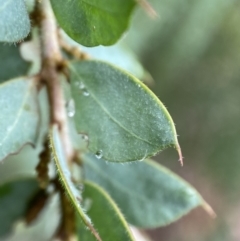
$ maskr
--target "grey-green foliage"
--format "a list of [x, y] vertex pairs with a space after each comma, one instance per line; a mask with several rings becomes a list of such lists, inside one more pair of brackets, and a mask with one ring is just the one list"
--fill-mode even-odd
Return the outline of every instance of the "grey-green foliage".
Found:
[[0, 83], [3, 81], [9, 80], [9, 79], [24, 75], [26, 74], [29, 67], [29, 63], [25, 61], [21, 58], [18, 46], [0, 43], [0, 64], [1, 68], [0, 75]]
[[[97, 185], [93, 183], [89, 182], [85, 182], [85, 187], [83, 193], [83, 204], [85, 207], [87, 214], [90, 216], [95, 227], [98, 231], [101, 238], [105, 241], [134, 241], [130, 230], [124, 218], [119, 209], [108, 194], [101, 188]], [[83, 224], [81, 220], [78, 220], [78, 233], [79, 241], [94, 241], [96, 240], [92, 234], [86, 228]]]
[[0, 0], [0, 42], [17, 42], [22, 40], [29, 34], [30, 30], [30, 22], [24, 0]]
[[145, 228], [152, 228], [166, 225], [176, 220], [194, 208], [200, 205], [207, 205], [198, 192], [183, 180], [172, 172], [164, 167], [150, 160], [146, 160], [142, 162], [125, 165], [120, 165], [111, 163], [107, 163], [91, 155], [83, 155], [85, 178], [97, 183], [105, 189], [109, 193], [119, 206], [125, 216], [127, 221], [135, 226]]
[[8, 234], [13, 228], [13, 224], [18, 220], [23, 219], [26, 213], [29, 202], [31, 198], [36, 193], [38, 189], [38, 185], [35, 179], [24, 179], [22, 180], [18, 180], [5, 183], [0, 185], [0, 225], [0, 238]]
[[[114, 202], [118, 204], [126, 217], [128, 222], [139, 227], [150, 228], [169, 224], [199, 205], [209, 208], [200, 195], [188, 184], [168, 170], [153, 162], [145, 159], [170, 146], [175, 147], [181, 155], [174, 124], [167, 110], [155, 95], [138, 79], [118, 68], [101, 61], [71, 61], [75, 55], [65, 49], [69, 55], [65, 60], [66, 65], [59, 67], [59, 81], [63, 81], [62, 88], [65, 92], [66, 108], [71, 128], [69, 133], [75, 152], [74, 161], [66, 157], [59, 125], [49, 125], [48, 118], [49, 112], [47, 96], [44, 96], [44, 110], [39, 113], [37, 87], [46, 85], [39, 69], [46, 63], [41, 63], [40, 51], [33, 51], [34, 59], [29, 57], [30, 52], [39, 45], [29, 43], [24, 45], [25, 58], [35, 61], [36, 68], [31, 73], [38, 74], [37, 77], [19, 77], [25, 74], [28, 65], [21, 59], [17, 47], [0, 45], [0, 82], [5, 82], [0, 85], [0, 161], [18, 151], [27, 143], [35, 144], [37, 139], [42, 140], [34, 154], [36, 160], [42, 147], [43, 137], [49, 130], [52, 156], [56, 166], [59, 182], [55, 178], [50, 183], [54, 185], [54, 191], [65, 192], [76, 212], [78, 240], [127, 241], [134, 241], [126, 221]], [[125, 31], [135, 4], [135, 0], [50, 0], [59, 25], [73, 39], [85, 46], [108, 45], [115, 43]], [[0, 0], [0, 41], [14, 42], [22, 39], [29, 33], [30, 24], [23, 0]], [[10, 192], [8, 186], [0, 187], [0, 233], [9, 232], [9, 228], [22, 215], [27, 200], [35, 190], [19, 180], [16, 191]], [[96, 59], [104, 59], [125, 69], [140, 78], [144, 78], [144, 69], [132, 55], [115, 46], [108, 49], [102, 46], [92, 49], [83, 47], [69, 40], [70, 48], [74, 46]], [[125, 162], [141, 160], [142, 162], [126, 166], [116, 164], [106, 165], [105, 160], [113, 162]], [[27, 159], [24, 163], [28, 169], [27, 161], [33, 158], [22, 151], [23, 156], [17, 155], [15, 160]], [[46, 163], [40, 163], [39, 177], [47, 175]], [[82, 194], [76, 186], [78, 182], [85, 183], [85, 189]], [[44, 161], [50, 161], [49, 153], [44, 156], [42, 151], [39, 157]], [[34, 41], [41, 38], [37, 32], [31, 36]], [[82, 148], [83, 142], [93, 154], [86, 154], [86, 148]], [[11, 179], [23, 172], [19, 171], [12, 172]], [[42, 122], [40, 138], [38, 129], [40, 118]], [[62, 201], [60, 213], [67, 208]], [[60, 223], [66, 224], [65, 212]], [[7, 212], [10, 213], [7, 222], [3, 225]], [[4, 204], [9, 205], [6, 209], [2, 208]], [[15, 76], [20, 78], [8, 81]], [[35, 5], [29, 4], [29, 10]], [[17, 210], [13, 216], [11, 210]], [[12, 204], [13, 199], [19, 201]], [[82, 165], [76, 166], [77, 161]], [[78, 136], [76, 132], [84, 134]], [[84, 178], [92, 182], [85, 182]], [[79, 149], [82, 155], [78, 155]], [[65, 77], [61, 78], [63, 72]]]
[[177, 140], [175, 128], [171, 118], [169, 114], [163, 105], [153, 93], [141, 82], [132, 76], [104, 62], [92, 61], [85, 61], [77, 62], [71, 62], [69, 68], [71, 73], [70, 78], [73, 98], [75, 102], [76, 108], [75, 122], [78, 132], [89, 135], [89, 147], [90, 151], [109, 161], [116, 162], [121, 162], [141, 160], [153, 155], [169, 146], [175, 146], [178, 150], [179, 146]]
[[1, 109], [0, 124], [0, 161], [1, 161], [10, 154], [16, 153], [21, 147], [27, 143], [35, 144], [37, 138], [39, 121], [38, 104], [36, 93], [36, 87], [34, 79], [25, 77], [27, 78], [21, 78], [15, 79], [11, 81], [6, 82], [0, 85], [0, 105]]
[[128, 26], [129, 19], [135, 4], [135, 0], [104, 0], [100, 1], [96, 0], [73, 0], [69, 1], [63, 0], [51, 0], [52, 6], [59, 24], [71, 38], [80, 43], [86, 46], [111, 45], [115, 43], [121, 36]]

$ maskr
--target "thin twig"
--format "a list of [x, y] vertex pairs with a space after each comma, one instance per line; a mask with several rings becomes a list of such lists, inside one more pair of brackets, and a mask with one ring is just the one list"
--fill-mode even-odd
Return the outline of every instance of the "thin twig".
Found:
[[59, 33], [59, 39], [60, 45], [65, 51], [76, 59], [79, 60], [85, 60], [90, 59], [90, 57], [86, 52], [80, 51], [82, 50], [78, 47], [70, 44], [69, 45], [62, 36], [60, 32]]
[[[69, 163], [67, 164], [72, 164], [75, 156], [75, 152], [73, 148], [70, 140], [65, 107], [64, 98], [62, 90], [59, 76], [61, 71], [64, 66], [64, 61], [62, 57], [60, 47], [58, 35], [57, 27], [50, 3], [50, 0], [43, 0], [38, 3], [39, 11], [41, 15], [41, 23], [40, 23], [42, 43], [42, 62], [41, 79], [46, 83], [48, 94], [50, 106], [51, 116], [51, 124], [52, 126], [56, 125], [59, 130], [62, 146], [64, 150], [66, 157]], [[101, 241], [100, 236], [91, 224], [86, 223], [93, 235], [95, 236], [96, 240]], [[66, 228], [67, 232], [71, 232], [73, 229], [72, 224], [68, 222], [64, 219], [62, 225]], [[64, 214], [64, 212], [68, 212], [68, 210], [62, 210]], [[61, 203], [65, 206], [66, 204], [65, 202]], [[72, 237], [70, 236], [67, 234], [68, 237]]]
[[154, 18], [158, 17], [158, 15], [154, 9], [147, 0], [136, 0], [137, 3], [147, 12], [150, 17]]
[[57, 27], [53, 13], [50, 4], [49, 0], [42, 0], [38, 5], [40, 11], [41, 17], [41, 21], [40, 25], [41, 29], [42, 53], [42, 64], [41, 79], [45, 82], [47, 87], [50, 106], [51, 124], [57, 124], [61, 137], [61, 139], [68, 162], [71, 163], [72, 159], [74, 155], [74, 151], [69, 137], [69, 132], [67, 123], [67, 119], [65, 107], [65, 103], [60, 81], [59, 74], [59, 69], [61, 69], [64, 64], [60, 50], [58, 36], [57, 31]]

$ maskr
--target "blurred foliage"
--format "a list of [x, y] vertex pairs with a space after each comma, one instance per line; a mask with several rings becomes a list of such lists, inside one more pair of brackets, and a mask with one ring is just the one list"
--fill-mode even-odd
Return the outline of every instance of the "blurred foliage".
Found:
[[4, 71], [0, 71], [0, 83], [9, 79], [18, 77], [26, 74], [29, 67], [29, 64], [21, 59], [21, 58], [18, 47], [13, 45], [6, 44], [0, 43], [0, 62], [1, 70], [5, 70]]
[[[240, 87], [240, 72], [239, 68], [240, 58], [240, 31], [239, 27], [240, 17], [240, 1], [208, 0], [199, 1], [153, 0], [151, 2], [159, 15], [157, 19], [153, 20], [143, 16], [143, 10], [139, 10], [136, 14], [129, 35], [122, 41], [131, 47], [141, 58], [146, 68], [155, 80], [155, 84], [152, 88], [167, 107], [177, 125], [177, 129], [180, 136], [179, 140], [183, 151], [185, 167], [180, 171], [177, 163], [169, 162], [175, 157], [175, 153], [170, 150], [160, 155], [158, 159], [175, 170], [195, 185], [210, 203], [218, 214], [218, 218], [214, 221], [216, 227], [207, 234], [203, 234], [195, 240], [239, 240], [240, 236], [236, 236], [231, 224], [239, 221], [240, 217], [232, 214], [238, 212], [240, 197], [239, 173], [240, 167], [240, 129], [239, 124], [240, 114], [239, 109], [240, 97], [239, 93]], [[166, 236], [165, 240], [193, 240], [186, 237], [186, 232], [179, 233]], [[183, 220], [169, 227], [169, 233], [182, 224]], [[198, 225], [199, 220], [193, 220], [190, 229]]]

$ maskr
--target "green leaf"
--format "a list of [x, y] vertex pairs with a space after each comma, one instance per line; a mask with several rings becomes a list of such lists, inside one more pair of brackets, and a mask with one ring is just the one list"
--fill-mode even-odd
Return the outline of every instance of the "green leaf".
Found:
[[25, 0], [0, 0], [0, 42], [17, 42], [22, 40], [29, 34], [30, 30], [30, 22], [24, 1]]
[[[109, 195], [101, 188], [95, 184], [90, 182], [86, 182], [84, 186], [83, 199], [83, 203], [88, 211], [86, 212], [91, 218], [103, 241], [132, 241], [134, 240], [126, 222], [124, 218], [119, 209]], [[92, 234], [85, 228], [82, 222], [78, 222], [78, 228], [79, 240], [84, 241], [94, 241], [96, 240]]]
[[26, 74], [29, 67], [29, 63], [26, 62], [21, 58], [18, 47], [12, 45], [12, 46], [0, 43], [0, 64], [1, 68], [0, 75], [0, 83], [9, 79], [20, 76]]
[[169, 224], [184, 215], [197, 206], [202, 205], [207, 211], [211, 212], [211, 208], [209, 206], [202, 198], [196, 190], [175, 174], [166, 168], [152, 161], [148, 160], [138, 163], [129, 165], [109, 164], [98, 160], [94, 157], [90, 155], [83, 155], [85, 178], [97, 183], [107, 191], [120, 207], [126, 218], [127, 222], [139, 227], [146, 228], [153, 228]]
[[28, 143], [35, 144], [37, 138], [38, 130], [39, 119], [38, 106], [36, 85], [34, 79], [25, 77], [27, 78], [20, 78], [10, 81], [4, 83], [0, 85], [0, 108], [1, 112], [0, 121], [0, 161], [7, 157], [8, 155], [17, 152], [24, 145]]
[[10, 233], [13, 226], [16, 221], [24, 217], [28, 204], [30, 200], [37, 191], [38, 190], [38, 186], [37, 182], [33, 179], [28, 179], [24, 180], [19, 180], [2, 184], [0, 186], [0, 238]]
[[67, 160], [65, 156], [63, 147], [60, 139], [60, 135], [56, 126], [53, 126], [53, 127], [50, 134], [50, 141], [54, 159], [56, 165], [58, 170], [59, 177], [65, 190], [67, 195], [72, 203], [73, 206], [76, 210], [79, 217], [87, 227], [91, 230], [92, 234], [96, 237], [96, 240], [101, 241], [101, 238], [100, 238], [98, 233], [97, 232], [94, 228], [92, 223], [90, 219], [86, 214], [80, 204], [80, 202], [82, 199], [80, 192], [77, 189], [73, 183], [72, 180], [71, 174], [68, 168]]
[[51, 0], [52, 6], [57, 19], [60, 25], [69, 36], [76, 41], [86, 46], [111, 45], [115, 43], [121, 36], [128, 26], [130, 16], [135, 5], [135, 0], [101, 0], [103, 1], [95, 0], [73, 0], [69, 1], [63, 0]]
[[89, 137], [89, 150], [101, 158], [115, 162], [123, 162], [141, 160], [153, 155], [169, 146], [175, 146], [180, 153], [179, 145], [177, 140], [175, 128], [171, 118], [165, 107], [149, 89], [141, 82], [132, 76], [110, 65], [103, 62], [93, 61], [82, 61], [80, 62], [74, 62], [70, 63], [70, 76], [73, 99], [75, 100], [76, 112], [74, 116], [78, 132], [87, 134]]

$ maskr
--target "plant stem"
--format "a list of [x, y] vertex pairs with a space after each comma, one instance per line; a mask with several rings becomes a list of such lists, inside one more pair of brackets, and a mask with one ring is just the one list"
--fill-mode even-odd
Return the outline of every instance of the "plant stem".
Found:
[[80, 60], [85, 60], [90, 59], [89, 53], [88, 55], [86, 52], [81, 51], [81, 49], [79, 47], [72, 45], [68, 43], [67, 42], [64, 37], [64, 35], [60, 30], [59, 32], [59, 39], [60, 45], [62, 48], [64, 50], [69, 54], [75, 58], [75, 59]]
[[69, 132], [67, 122], [67, 118], [66, 114], [64, 97], [61, 86], [59, 70], [62, 68], [64, 61], [63, 61], [59, 45], [57, 27], [54, 16], [49, 0], [42, 0], [38, 7], [40, 11], [41, 17], [41, 21], [40, 25], [41, 31], [42, 57], [42, 67], [41, 76], [42, 80], [46, 83], [48, 93], [50, 108], [51, 124], [57, 124], [61, 136], [61, 140], [63, 145], [66, 157], [69, 163], [70, 164], [74, 156], [74, 152], [69, 136]]

